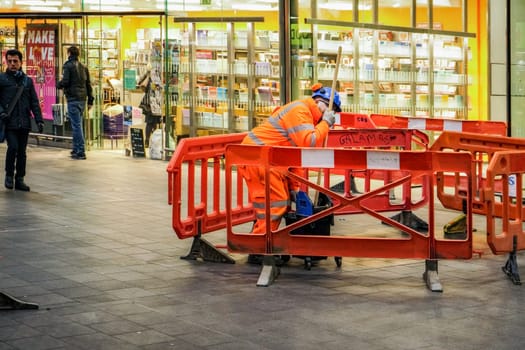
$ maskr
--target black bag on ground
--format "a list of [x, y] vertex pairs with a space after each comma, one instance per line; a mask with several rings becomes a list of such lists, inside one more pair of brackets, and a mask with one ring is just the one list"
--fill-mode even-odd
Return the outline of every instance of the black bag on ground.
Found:
[[[295, 229], [290, 232], [293, 235], [317, 235], [330, 236], [330, 228], [334, 223], [334, 215], [332, 214]], [[298, 196], [296, 204], [297, 205], [297, 209], [293, 211], [289, 211], [285, 216], [285, 222], [287, 226], [309, 216], [307, 214], [310, 210], [301, 210], [305, 206], [312, 206], [312, 202], [303, 191], [303, 196]], [[332, 203], [329, 197], [323, 193], [319, 193], [318, 199], [316, 205], [313, 206], [312, 214], [318, 213], [331, 207]], [[328, 258], [325, 256], [293, 256], [305, 260], [305, 268], [310, 269], [313, 261], [323, 260]], [[304, 203], [304, 201], [309, 201], [309, 203]]]
[[[315, 221], [300, 227], [291, 231], [291, 234], [306, 235], [330, 235], [330, 226], [334, 225], [334, 216], [332, 213], [331, 215], [321, 218]], [[323, 193], [319, 193], [317, 204], [313, 208], [313, 214], [318, 213], [333, 206], [328, 196]], [[286, 214], [285, 219], [286, 225], [288, 225], [305, 218], [309, 216], [300, 210], [294, 210], [296, 211], [291, 211]], [[306, 200], [299, 195], [297, 200], [298, 206], [309, 205], [300, 203], [300, 202]]]

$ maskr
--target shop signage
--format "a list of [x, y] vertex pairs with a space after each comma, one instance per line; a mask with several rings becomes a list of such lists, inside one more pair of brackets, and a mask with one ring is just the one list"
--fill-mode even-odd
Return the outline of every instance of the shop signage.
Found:
[[33, 80], [40, 103], [44, 120], [53, 120], [53, 113], [52, 108], [56, 101], [56, 50], [57, 44], [56, 39], [56, 35], [58, 28], [56, 25], [32, 25], [27, 25], [25, 41], [26, 45], [26, 72]]

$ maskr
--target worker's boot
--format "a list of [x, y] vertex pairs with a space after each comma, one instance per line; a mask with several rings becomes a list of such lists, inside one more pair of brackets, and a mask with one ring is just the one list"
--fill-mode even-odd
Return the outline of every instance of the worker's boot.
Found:
[[16, 177], [15, 182], [15, 188], [16, 190], [25, 191], [30, 191], [30, 187], [29, 186], [25, 184], [24, 179], [23, 177]]
[[263, 261], [264, 256], [259, 254], [250, 254], [249, 253], [247, 262], [250, 264], [252, 264], [261, 265]]

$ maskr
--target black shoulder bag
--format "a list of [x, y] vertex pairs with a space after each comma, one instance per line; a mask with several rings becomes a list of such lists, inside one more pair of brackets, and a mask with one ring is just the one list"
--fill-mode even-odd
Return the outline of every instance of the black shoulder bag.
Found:
[[11, 102], [6, 113], [7, 113], [7, 117], [3, 119], [0, 119], [0, 143], [4, 142], [5, 141], [6, 133], [5, 134], [6, 128], [6, 119], [9, 117], [18, 101], [23, 91], [25, 83], [22, 83], [22, 84], [18, 86], [16, 94], [14, 98]]

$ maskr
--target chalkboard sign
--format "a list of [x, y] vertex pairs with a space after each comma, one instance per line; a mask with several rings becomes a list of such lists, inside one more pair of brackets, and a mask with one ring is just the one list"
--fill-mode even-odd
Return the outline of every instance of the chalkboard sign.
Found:
[[131, 141], [132, 153], [134, 157], [145, 157], [144, 137], [143, 130], [142, 128], [130, 128]]

